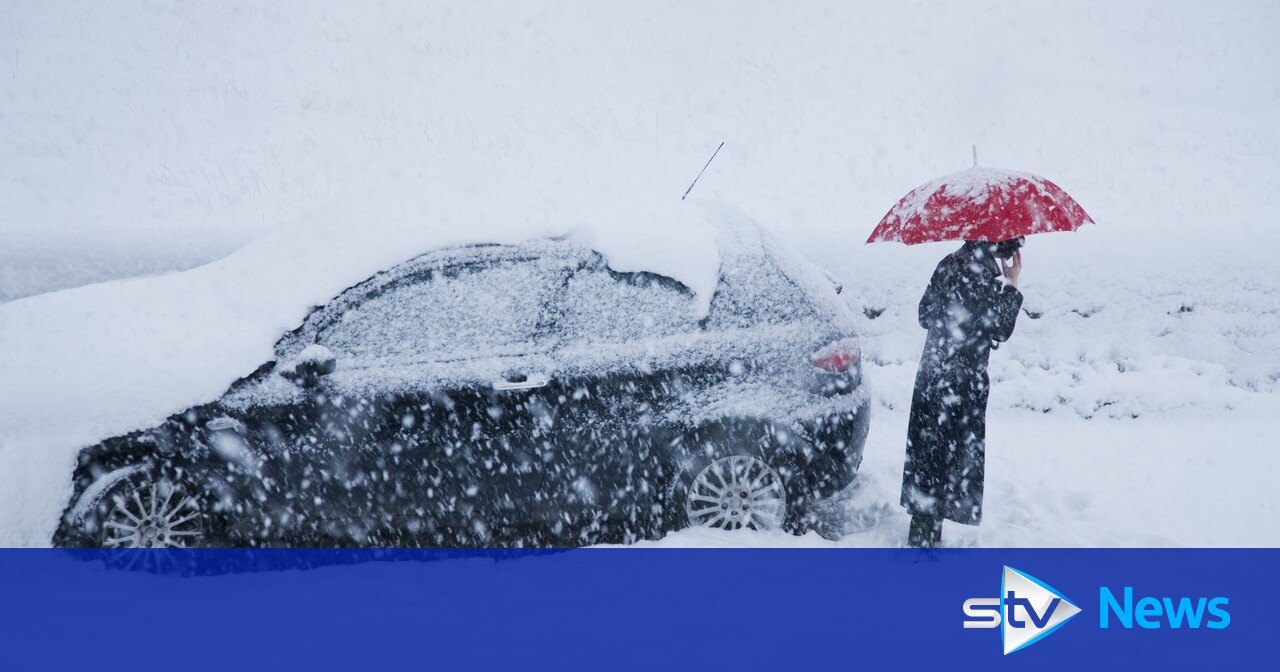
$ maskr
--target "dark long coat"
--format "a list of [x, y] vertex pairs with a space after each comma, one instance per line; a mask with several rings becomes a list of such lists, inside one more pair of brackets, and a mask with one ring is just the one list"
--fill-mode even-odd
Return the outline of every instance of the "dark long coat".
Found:
[[901, 502], [910, 513], [943, 518], [964, 524], [979, 524], [982, 513], [985, 459], [985, 417], [989, 387], [987, 370], [990, 351], [1011, 336], [1023, 297], [1017, 289], [1005, 284], [989, 243], [969, 243], [940, 261], [919, 306], [919, 324], [929, 331], [915, 384], [909, 423]]

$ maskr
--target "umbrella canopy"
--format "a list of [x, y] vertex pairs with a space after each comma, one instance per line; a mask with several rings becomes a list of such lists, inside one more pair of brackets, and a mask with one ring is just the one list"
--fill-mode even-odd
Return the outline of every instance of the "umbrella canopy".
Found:
[[1093, 221], [1073, 198], [1049, 180], [1031, 174], [975, 166], [937, 179], [916, 188], [899, 201], [885, 216], [866, 242], [895, 241], [910, 244], [939, 241], [980, 240], [995, 242], [1042, 232], [1074, 230]]

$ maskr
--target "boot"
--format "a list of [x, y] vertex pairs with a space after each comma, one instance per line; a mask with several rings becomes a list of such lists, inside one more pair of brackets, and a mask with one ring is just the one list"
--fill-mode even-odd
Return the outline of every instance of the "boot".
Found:
[[914, 548], [935, 548], [940, 545], [942, 526], [942, 519], [924, 515], [913, 515], [911, 522], [908, 539], [908, 546]]

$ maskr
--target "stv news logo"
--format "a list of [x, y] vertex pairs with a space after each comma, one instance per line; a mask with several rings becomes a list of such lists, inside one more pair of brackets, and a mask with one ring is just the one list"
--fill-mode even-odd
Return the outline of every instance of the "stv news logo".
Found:
[[1004, 566], [999, 598], [970, 598], [963, 603], [964, 617], [963, 628], [1001, 628], [1004, 655], [1029, 646], [1050, 634], [1082, 611], [1059, 592], [1035, 578], [1008, 566]]
[[[1003, 567], [1000, 598], [970, 598], [963, 603], [964, 628], [1001, 628], [1003, 650], [1006, 655], [1026, 647], [1047, 636], [1082, 611], [1059, 592], [1036, 578], [1008, 566]], [[1107, 586], [1099, 588], [1099, 629], [1109, 629], [1114, 621], [1123, 628], [1157, 629], [1167, 627], [1171, 629], [1199, 629], [1203, 626], [1216, 631], [1230, 626], [1231, 616], [1226, 609], [1230, 600], [1224, 596], [1209, 598], [1142, 597], [1135, 601], [1133, 586], [1124, 586], [1120, 598]]]

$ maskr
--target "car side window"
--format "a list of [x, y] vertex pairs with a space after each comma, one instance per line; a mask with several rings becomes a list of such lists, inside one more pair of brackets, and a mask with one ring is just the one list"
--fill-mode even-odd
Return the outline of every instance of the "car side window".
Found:
[[784, 324], [812, 318], [816, 315], [813, 305], [796, 283], [792, 281], [773, 258], [765, 254], [729, 260], [721, 266], [722, 279], [712, 301], [708, 322], [709, 328], [736, 328], [775, 324]]
[[674, 280], [650, 273], [620, 273], [610, 270], [602, 259], [598, 259], [577, 271], [568, 279], [564, 310], [556, 327], [565, 345], [601, 342], [617, 343], [694, 331], [700, 328], [693, 293]]
[[397, 361], [434, 361], [517, 355], [546, 350], [550, 322], [555, 318], [550, 304], [563, 282], [565, 270], [543, 258], [508, 258], [419, 270], [372, 291], [357, 305], [338, 316], [318, 333], [318, 341], [333, 350], [340, 361], [362, 365], [393, 364]]

